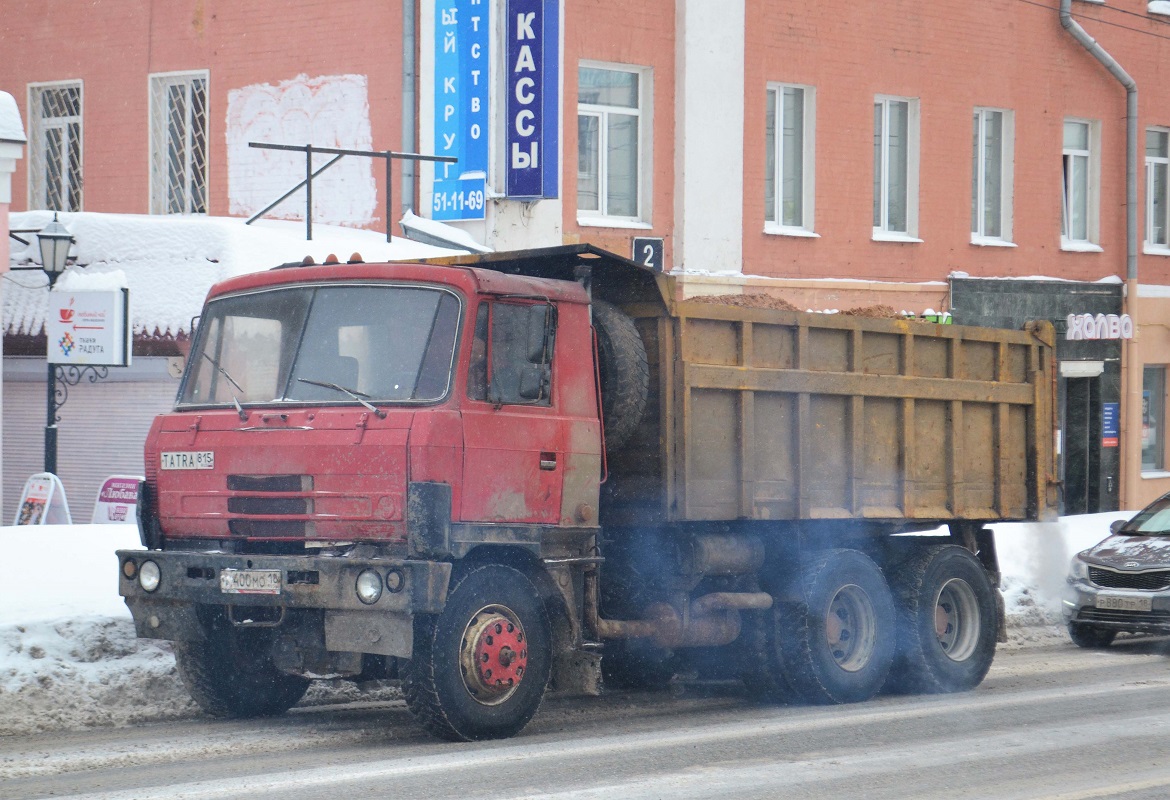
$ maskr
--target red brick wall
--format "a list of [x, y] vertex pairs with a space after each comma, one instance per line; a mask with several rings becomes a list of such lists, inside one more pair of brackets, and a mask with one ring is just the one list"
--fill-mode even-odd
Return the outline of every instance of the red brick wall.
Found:
[[[633, 236], [665, 236], [665, 264], [671, 264], [671, 235], [673, 231], [675, 51], [675, 0], [649, 0], [637, 3], [608, 0], [585, 2], [565, 0], [564, 26], [563, 165], [564, 230], [568, 239], [576, 237], [626, 256], [630, 255]], [[652, 231], [578, 226], [576, 214], [577, 171], [577, 67], [582, 60], [599, 61], [653, 68], [653, 118], [651, 123], [653, 138]]]
[[[1054, 2], [1040, 5], [1011, 0], [925, 4], [901, 0], [873, 3], [822, 0], [785, 11], [772, 2], [749, 0], [746, 67], [745, 178], [745, 273], [787, 277], [857, 277], [893, 280], [939, 280], [955, 269], [982, 276], [1050, 275], [1086, 281], [1125, 273], [1125, 91], [1061, 26]], [[768, 81], [803, 83], [816, 87], [816, 240], [765, 235], [763, 194], [765, 85]], [[920, 98], [921, 132], [919, 244], [872, 242], [872, 102], [876, 93]], [[1170, 59], [1167, 18], [1147, 16], [1145, 0], [1111, 0], [1104, 7], [1074, 1], [1073, 10], [1084, 26], [1137, 80], [1141, 99], [1139, 148], [1144, 155], [1144, 127], [1170, 124], [1170, 86], [1165, 79]], [[1015, 110], [1014, 249], [970, 245], [972, 110], [977, 105]], [[1070, 116], [1101, 120], [1100, 254], [1060, 251], [1060, 179], [1063, 120]], [[1170, 276], [1170, 259], [1141, 255], [1141, 281], [1165, 283]], [[1139, 192], [1139, 207], [1144, 210], [1144, 185]]]
[[[27, 83], [79, 79], [84, 80], [84, 210], [141, 214], [149, 212], [149, 74], [176, 71], [209, 70], [209, 213], [228, 214], [227, 175], [224, 134], [228, 91], [256, 83], [277, 83], [299, 76], [358, 74], [367, 76], [374, 149], [401, 149], [401, 6], [397, 3], [356, 0], [289, 0], [277, 4], [258, 0], [199, 0], [179, 3], [162, 0], [122, 0], [118, 2], [78, 3], [61, 0], [5, 0], [0, 85], [15, 96], [27, 122]], [[13, 210], [23, 210], [27, 203], [27, 160], [14, 177]], [[384, 173], [380, 163], [372, 169], [376, 178]], [[378, 180], [380, 204], [384, 181]]]

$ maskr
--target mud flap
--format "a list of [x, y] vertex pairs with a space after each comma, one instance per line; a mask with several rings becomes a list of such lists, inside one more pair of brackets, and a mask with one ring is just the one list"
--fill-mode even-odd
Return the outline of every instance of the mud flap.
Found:
[[134, 619], [137, 637], [178, 641], [202, 642], [206, 640], [206, 632], [200, 621], [195, 604], [185, 602], [174, 602], [127, 597], [125, 601]]
[[451, 556], [450, 527], [452, 508], [452, 490], [449, 484], [431, 482], [411, 482], [408, 486], [407, 509], [407, 523], [410, 553], [413, 557], [439, 559]]
[[337, 611], [326, 611], [324, 620], [325, 648], [329, 651], [347, 651], [410, 658], [413, 652], [413, 614]]

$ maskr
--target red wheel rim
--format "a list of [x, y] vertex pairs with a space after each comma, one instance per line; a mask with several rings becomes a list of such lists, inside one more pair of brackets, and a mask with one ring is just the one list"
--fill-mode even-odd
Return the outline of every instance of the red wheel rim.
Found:
[[464, 682], [469, 693], [479, 702], [486, 705], [496, 705], [508, 699], [520, 686], [528, 665], [528, 644], [526, 635], [517, 615], [511, 609], [501, 605], [491, 605], [482, 609], [473, 616], [465, 629], [460, 658]]

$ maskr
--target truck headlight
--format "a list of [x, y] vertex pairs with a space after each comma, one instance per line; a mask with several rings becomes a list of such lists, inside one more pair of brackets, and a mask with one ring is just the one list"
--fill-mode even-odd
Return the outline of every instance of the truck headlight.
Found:
[[139, 569], [138, 580], [143, 590], [147, 592], [154, 592], [159, 586], [161, 579], [161, 571], [156, 562], [148, 560], [144, 562]]
[[367, 569], [360, 573], [356, 582], [356, 593], [360, 601], [367, 605], [376, 603], [382, 594], [383, 588], [382, 580], [379, 574], [375, 570]]
[[1078, 557], [1074, 557], [1070, 562], [1069, 573], [1069, 578], [1070, 582], [1080, 580], [1089, 581], [1089, 565], [1084, 561]]

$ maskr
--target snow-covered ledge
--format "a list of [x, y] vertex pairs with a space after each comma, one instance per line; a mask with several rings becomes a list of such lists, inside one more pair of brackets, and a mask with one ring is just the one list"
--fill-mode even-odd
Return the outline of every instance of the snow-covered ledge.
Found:
[[1148, 13], [1170, 15], [1170, 0], [1151, 0], [1148, 4]]

